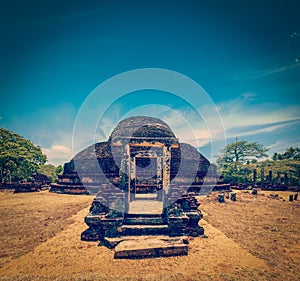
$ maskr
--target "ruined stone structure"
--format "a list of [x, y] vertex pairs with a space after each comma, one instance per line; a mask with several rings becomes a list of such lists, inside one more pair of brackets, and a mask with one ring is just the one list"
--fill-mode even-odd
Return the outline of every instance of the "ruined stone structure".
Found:
[[[196, 181], [203, 182], [208, 172], [210, 164], [196, 149], [187, 144], [181, 144], [167, 125], [159, 119], [147, 117], [134, 117], [124, 120], [118, 124], [107, 142], [98, 143], [81, 152], [69, 163], [64, 168], [64, 173], [55, 188], [66, 184], [73, 174], [73, 181], [80, 183], [91, 193], [97, 193], [85, 221], [89, 228], [83, 232], [81, 238], [86, 241], [101, 241], [100, 245], [105, 245], [116, 250], [115, 257], [120, 258], [136, 258], [154, 256], [183, 255], [187, 253], [186, 236], [198, 236], [204, 233], [203, 229], [198, 223], [202, 217], [197, 200], [188, 193], [188, 189]], [[96, 161], [95, 163], [90, 156], [94, 153]], [[104, 176], [99, 175], [99, 166]], [[79, 180], [78, 174], [80, 174], [81, 182]], [[212, 172], [208, 176], [213, 177]]]
[[13, 190], [15, 194], [16, 193], [33, 192], [37, 192], [41, 190], [45, 190], [49, 189], [50, 181], [50, 180], [46, 175], [39, 173], [33, 173], [33, 174], [30, 180], [26, 181], [14, 182], [10, 182], [0, 183], [0, 189]]
[[[153, 155], [148, 157], [148, 161], [137, 155], [136, 160], [137, 166], [146, 165], [146, 162], [157, 157], [153, 154], [159, 154], [166, 153], [168, 154], [170, 181], [176, 177], [176, 183], [180, 183], [181, 187], [193, 193], [199, 193], [202, 187], [203, 181], [207, 190], [214, 188], [216, 180], [219, 176], [216, 171], [216, 166], [210, 164], [208, 160], [199, 153], [197, 149], [190, 145], [183, 143], [179, 143], [170, 128], [162, 121], [154, 118], [144, 117], [139, 117], [141, 121], [136, 126], [137, 118], [130, 118], [122, 121], [114, 131], [107, 142], [101, 142], [91, 146], [78, 153], [70, 162], [65, 164], [63, 174], [58, 176], [58, 182], [51, 184], [51, 192], [70, 194], [96, 194], [100, 186], [104, 186], [111, 183], [117, 187], [123, 179], [122, 176], [121, 164], [125, 168], [124, 163], [121, 163], [122, 155], [122, 146], [117, 140], [117, 136], [124, 137], [132, 135], [131, 139], [136, 141], [141, 136], [154, 136], [157, 138], [164, 138], [165, 142], [172, 142], [172, 138], [178, 142], [173, 144], [170, 150], [162, 151], [161, 149], [162, 145], [151, 146], [151, 152]], [[134, 148], [138, 152], [139, 149], [137, 145], [131, 145], [131, 153], [135, 153]], [[159, 181], [163, 174], [157, 173], [157, 181]], [[135, 184], [137, 192], [139, 188], [138, 185], [143, 183], [139, 182]], [[162, 163], [157, 161], [157, 170]], [[103, 173], [99, 176], [99, 165]], [[153, 160], [151, 168], [155, 169]], [[78, 175], [77, 170], [80, 170], [80, 178]], [[219, 189], [224, 189], [221, 184]], [[180, 166], [180, 174], [177, 173]]]
[[52, 183], [51, 185], [50, 192], [60, 193], [65, 194], [89, 194], [89, 193], [83, 185], [74, 167], [74, 161], [69, 162], [71, 163], [65, 163], [64, 166], [63, 174], [62, 175], [58, 175], [58, 179], [57, 183]]

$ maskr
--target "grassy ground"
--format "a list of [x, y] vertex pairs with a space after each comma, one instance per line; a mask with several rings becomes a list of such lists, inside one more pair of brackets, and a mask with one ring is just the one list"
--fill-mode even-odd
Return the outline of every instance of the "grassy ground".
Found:
[[[114, 260], [112, 251], [93, 242], [81, 242], [80, 233], [85, 230], [84, 217], [88, 211], [92, 198], [87, 196], [76, 196], [52, 194], [47, 192], [28, 194], [14, 194], [5, 192], [0, 194], [0, 241], [1, 261], [0, 276], [1, 280], [300, 280], [299, 261], [300, 257], [299, 244], [299, 222], [300, 202], [290, 202], [272, 198], [268, 194], [253, 196], [249, 193], [238, 192], [237, 202], [232, 202], [228, 200], [223, 204], [216, 203], [215, 199], [216, 195], [201, 199], [201, 208], [204, 212], [206, 218], [200, 222], [204, 227], [208, 238], [196, 238], [190, 240], [188, 256], [181, 257], [161, 258], [138, 260]], [[279, 195], [287, 198], [288, 194], [284, 193]]]

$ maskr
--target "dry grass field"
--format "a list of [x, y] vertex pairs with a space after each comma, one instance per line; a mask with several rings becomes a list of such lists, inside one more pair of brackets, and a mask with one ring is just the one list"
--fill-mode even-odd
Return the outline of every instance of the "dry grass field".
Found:
[[114, 260], [113, 251], [103, 247], [99, 247], [97, 242], [81, 242], [80, 233], [86, 229], [84, 218], [92, 201], [92, 197], [51, 194], [46, 191], [37, 193], [25, 194], [15, 194], [7, 192], [0, 192], [0, 280], [7, 280], [300, 280], [300, 259], [299, 238], [300, 224], [299, 220], [300, 210], [300, 201], [289, 202], [286, 200], [289, 193], [278, 193], [283, 199], [271, 198], [267, 192], [261, 192], [256, 196], [240, 191], [237, 195], [237, 202], [227, 200], [222, 204], [216, 203], [214, 194], [200, 200], [205, 219], [201, 221], [208, 238], [195, 238], [190, 240], [188, 256], [137, 260]]

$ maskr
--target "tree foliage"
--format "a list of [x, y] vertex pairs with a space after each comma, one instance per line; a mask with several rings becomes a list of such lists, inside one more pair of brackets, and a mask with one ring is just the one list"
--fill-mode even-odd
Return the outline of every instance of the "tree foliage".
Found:
[[300, 148], [295, 148], [291, 147], [287, 149], [286, 150], [285, 152], [281, 154], [276, 152], [274, 153], [272, 158], [274, 161], [286, 159], [299, 160], [300, 160]]
[[287, 159], [283, 159], [280, 161], [276, 161], [268, 159], [267, 160], [255, 163], [245, 164], [240, 171], [240, 176], [244, 178], [244, 182], [253, 182], [253, 170], [256, 169], [257, 171], [257, 182], [260, 182], [261, 178], [261, 171], [262, 167], [264, 170], [265, 178], [268, 174], [271, 170], [273, 175], [272, 184], [279, 184], [281, 176], [283, 178], [285, 173], [287, 173], [289, 179], [290, 185], [294, 186], [298, 185], [298, 174], [300, 170], [300, 160]]
[[254, 163], [258, 162], [256, 160], [269, 156], [265, 153], [269, 150], [260, 143], [256, 142], [249, 142], [242, 140], [241, 141], [235, 140], [237, 141], [228, 144], [221, 152], [217, 159], [219, 170], [224, 177], [225, 182], [243, 182], [247, 176], [252, 172], [246, 165], [247, 164]]
[[51, 164], [44, 164], [46, 165], [41, 165], [39, 169], [38, 168], [38, 172], [45, 175], [53, 182], [55, 182], [57, 179], [57, 175], [61, 173], [63, 169], [61, 165], [60, 165], [57, 167]]
[[266, 152], [269, 150], [259, 143], [251, 143], [244, 141], [237, 141], [227, 145], [221, 152], [217, 160], [219, 171], [224, 177], [224, 181], [229, 183], [236, 182], [249, 183], [253, 182], [253, 170], [257, 169], [257, 182], [261, 182], [261, 173], [264, 169], [264, 177], [265, 181], [269, 171], [272, 171], [272, 184], [279, 184], [285, 173], [288, 175], [289, 181], [292, 186], [295, 186], [299, 184], [300, 163], [300, 149], [291, 147], [286, 149], [285, 153], [274, 153], [272, 159], [261, 160], [257, 160], [267, 156]]
[[56, 167], [56, 175], [58, 175], [62, 173], [63, 172], [63, 168], [62, 165], [60, 165]]
[[0, 177], [4, 180], [8, 180], [10, 179], [15, 181], [28, 178], [42, 165], [46, 162], [47, 158], [42, 152], [40, 147], [35, 145], [30, 141], [26, 139], [21, 136], [1, 127], [0, 130]]

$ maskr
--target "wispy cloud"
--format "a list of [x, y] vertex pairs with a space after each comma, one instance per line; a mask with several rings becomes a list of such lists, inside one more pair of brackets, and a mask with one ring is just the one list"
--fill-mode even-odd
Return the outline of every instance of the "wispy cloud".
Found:
[[280, 66], [275, 67], [252, 72], [243, 76], [236, 76], [232, 79], [237, 80], [248, 80], [257, 79], [280, 73], [282, 73], [296, 69], [300, 67], [300, 63], [297, 58], [296, 60], [292, 63], [286, 65]]
[[296, 125], [300, 123], [300, 118], [297, 119], [279, 122], [263, 124], [263, 126], [259, 125], [241, 127], [237, 127], [229, 129], [227, 132], [229, 133], [229, 137], [240, 136], [238, 137], [252, 136], [256, 135], [269, 133], [281, 130], [293, 125]]
[[300, 140], [297, 138], [285, 138], [278, 140], [273, 143], [272, 145], [268, 146], [271, 150], [280, 151], [284, 146], [284, 148], [288, 148], [293, 146], [293, 147], [297, 146], [300, 147]]
[[[227, 133], [231, 131], [229, 130], [240, 128], [241, 130], [246, 127], [249, 129], [251, 127], [249, 126], [268, 125], [271, 127], [279, 125], [274, 123], [297, 121], [300, 117], [300, 106], [284, 106], [280, 104], [274, 103], [263, 103], [253, 102], [249, 101], [249, 96], [242, 95], [241, 97], [236, 99], [224, 102], [217, 105], [223, 120]], [[254, 128], [255, 130], [258, 128]]]
[[72, 152], [70, 148], [66, 146], [57, 144], [55, 145], [53, 145], [49, 148], [42, 148], [42, 152], [47, 155], [48, 161], [50, 163], [56, 165], [58, 165], [68, 161], [72, 158]]
[[300, 147], [300, 141], [299, 137], [292, 137], [288, 136], [288, 137], [283, 136], [283, 138], [276, 141], [267, 147], [271, 150], [269, 150], [269, 155], [272, 156], [275, 152], [280, 153], [284, 152], [287, 148], [292, 147]]
[[299, 133], [300, 127], [300, 106], [296, 105], [284, 105], [277, 103], [259, 103], [255, 95], [245, 94], [239, 98], [218, 104], [218, 107], [224, 123], [228, 141], [236, 137], [248, 140], [260, 142], [270, 148], [269, 155], [271, 155], [275, 152], [282, 152], [289, 146], [300, 146], [300, 137]]

